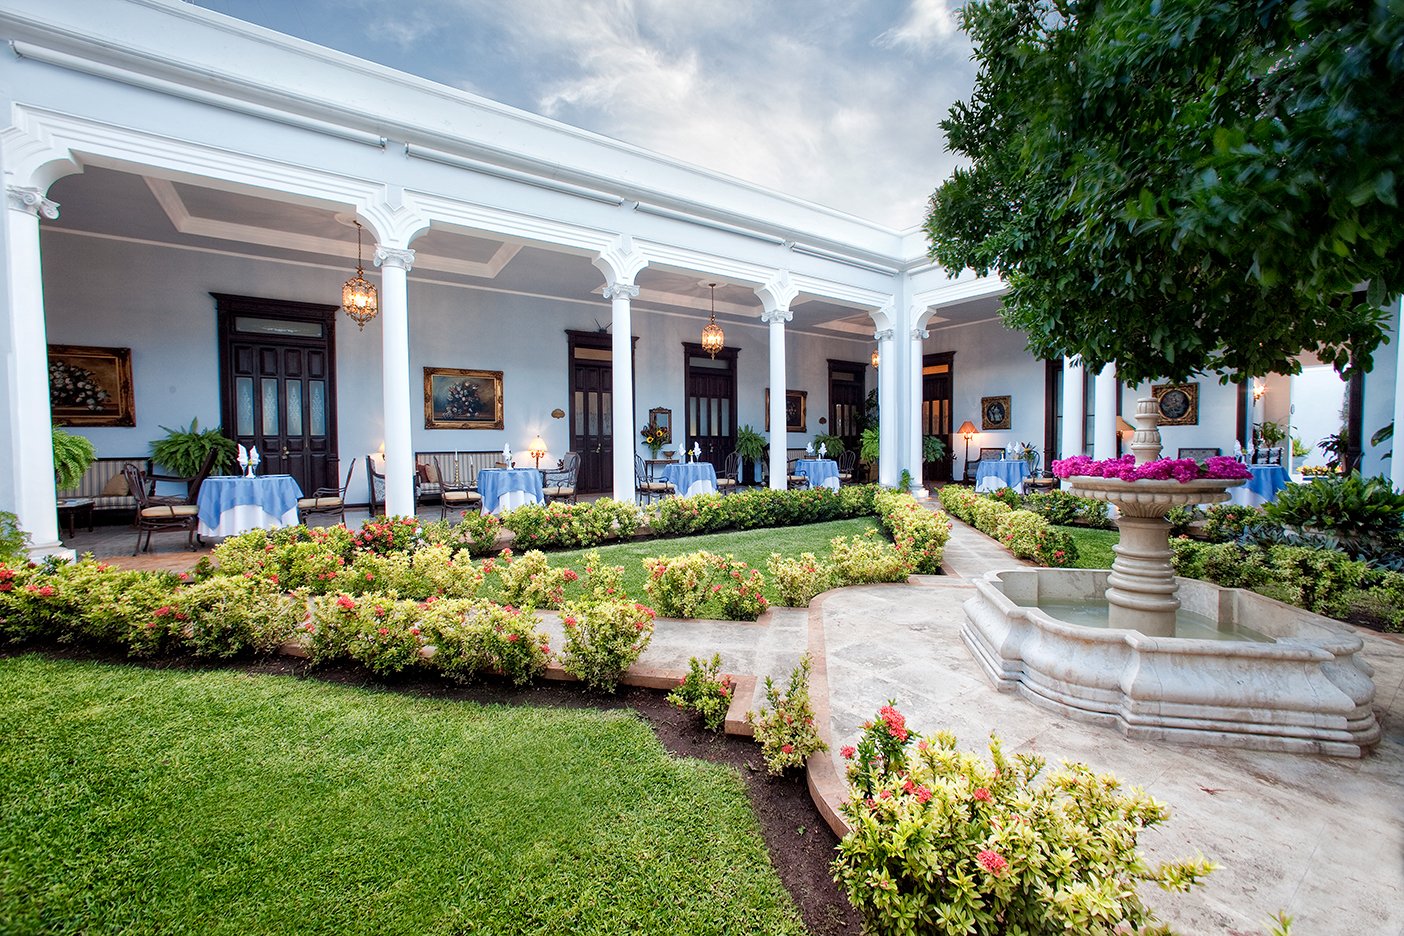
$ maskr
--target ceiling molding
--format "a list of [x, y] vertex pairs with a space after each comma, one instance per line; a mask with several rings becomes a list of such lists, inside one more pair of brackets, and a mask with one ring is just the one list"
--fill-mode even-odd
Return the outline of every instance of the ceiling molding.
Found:
[[[148, 187], [175, 229], [181, 234], [256, 244], [273, 248], [350, 258], [356, 255], [347, 241], [198, 216], [191, 213], [173, 183], [164, 179], [143, 177]], [[520, 250], [520, 245], [502, 242], [488, 262], [470, 261], [417, 251], [415, 261], [416, 267], [494, 280]]]

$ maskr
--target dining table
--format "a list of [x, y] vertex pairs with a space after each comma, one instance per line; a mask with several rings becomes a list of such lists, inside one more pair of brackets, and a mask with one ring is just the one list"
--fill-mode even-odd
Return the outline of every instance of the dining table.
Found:
[[1030, 473], [1029, 464], [1025, 459], [981, 459], [976, 470], [975, 491], [979, 493], [988, 493], [1008, 487], [1018, 489], [1028, 477]]
[[274, 474], [254, 476], [214, 476], [204, 479], [197, 496], [198, 532], [200, 536], [227, 537], [257, 529], [274, 529], [299, 524], [298, 500], [304, 495], [297, 481], [290, 475]]
[[795, 474], [807, 477], [811, 488], [824, 487], [837, 491], [840, 486], [839, 470], [836, 460], [823, 458], [808, 458], [797, 460]]
[[1229, 489], [1230, 502], [1244, 506], [1259, 507], [1275, 500], [1277, 494], [1291, 482], [1290, 475], [1282, 464], [1260, 465], [1247, 465], [1251, 476], [1244, 485]]
[[484, 468], [477, 472], [477, 487], [482, 500], [481, 509], [483, 513], [499, 514], [529, 504], [543, 504], [544, 500], [541, 472], [534, 468]]
[[671, 463], [663, 466], [659, 477], [673, 485], [674, 489], [684, 496], [691, 496], [699, 494], [717, 494], [717, 479], [714, 467], [709, 462], [693, 462], [691, 463]]

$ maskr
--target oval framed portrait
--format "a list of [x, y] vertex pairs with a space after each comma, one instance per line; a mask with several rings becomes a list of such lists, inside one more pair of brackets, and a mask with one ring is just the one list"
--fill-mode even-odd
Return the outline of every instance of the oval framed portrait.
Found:
[[1011, 428], [1010, 396], [999, 396], [995, 397], [983, 397], [981, 403], [982, 431], [1001, 430], [1006, 430]]
[[1158, 406], [1161, 426], [1194, 425], [1198, 423], [1198, 384], [1187, 384], [1179, 385], [1165, 384], [1153, 386], [1152, 391]]

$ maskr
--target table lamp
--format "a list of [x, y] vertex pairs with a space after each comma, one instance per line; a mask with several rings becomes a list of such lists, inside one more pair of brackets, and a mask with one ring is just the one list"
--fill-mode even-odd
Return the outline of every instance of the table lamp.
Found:
[[535, 466], [539, 471], [539, 464], [540, 460], [547, 452], [546, 445], [539, 432], [530, 443], [529, 454], [533, 456], [535, 460]]
[[965, 461], [969, 463], [969, 444], [971, 439], [977, 430], [972, 421], [966, 420], [961, 425], [957, 431], [957, 433], [963, 436], [965, 441]]

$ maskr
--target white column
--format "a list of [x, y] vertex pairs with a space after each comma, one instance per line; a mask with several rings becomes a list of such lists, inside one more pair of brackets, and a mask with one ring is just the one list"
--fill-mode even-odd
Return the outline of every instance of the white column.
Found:
[[617, 282], [606, 287], [602, 294], [612, 302], [612, 410], [613, 430], [612, 435], [613, 499], [620, 502], [632, 502], [635, 496], [634, 479], [635, 470], [634, 459], [635, 447], [631, 307], [631, 299], [639, 295], [639, 286]]
[[21, 528], [30, 536], [30, 553], [36, 556], [55, 555], [74, 556], [59, 542], [51, 427], [46, 329], [39, 236], [39, 215], [52, 220], [58, 216], [58, 205], [46, 198], [39, 188], [8, 186], [6, 221], [6, 299], [10, 349], [8, 403], [15, 445], [9, 468], [14, 471], [15, 511]]
[[788, 308], [782, 307], [763, 312], [761, 320], [769, 325], [769, 387], [770, 454], [769, 458], [770, 488], [783, 491], [788, 486], [787, 455], [788, 437], [786, 415], [786, 376], [785, 323], [793, 318]]
[[1398, 308], [1394, 339], [1396, 347], [1396, 369], [1394, 390], [1393, 423], [1395, 430], [1391, 443], [1390, 476], [1393, 487], [1398, 491], [1404, 491], [1404, 295], [1397, 302]]
[[875, 332], [879, 350], [878, 386], [879, 394], [879, 439], [880, 445], [878, 481], [884, 486], [895, 487], [899, 479], [897, 428], [899, 424], [896, 385], [897, 359], [894, 329], [889, 328]]
[[1064, 357], [1063, 362], [1062, 406], [1063, 420], [1060, 444], [1063, 459], [1083, 454], [1084, 440], [1083, 436], [1085, 419], [1084, 404], [1084, 392], [1085, 370], [1079, 357]]
[[413, 474], [415, 470], [411, 425], [412, 416], [410, 379], [407, 274], [412, 267], [414, 250], [378, 246], [373, 258], [382, 271], [380, 298], [383, 337], [382, 356], [386, 502], [386, 516], [413, 516], [415, 511]]
[[1095, 397], [1094, 432], [1094, 457], [1098, 460], [1116, 458], [1116, 439], [1117, 435], [1116, 410], [1118, 387], [1115, 364], [1110, 362], [1096, 375], [1094, 389]]
[[910, 335], [910, 399], [911, 403], [909, 429], [910, 434], [907, 458], [907, 467], [911, 474], [911, 491], [919, 497], [925, 496], [922, 475], [923, 458], [922, 454], [923, 432], [922, 420], [923, 400], [923, 372], [924, 342], [930, 332], [924, 328], [912, 328]]

